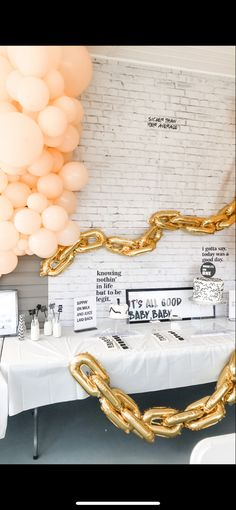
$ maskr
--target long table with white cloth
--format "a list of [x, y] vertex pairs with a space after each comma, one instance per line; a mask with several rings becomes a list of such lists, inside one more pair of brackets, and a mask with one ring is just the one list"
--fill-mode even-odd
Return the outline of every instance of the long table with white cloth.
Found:
[[[47, 337], [42, 335], [38, 341], [31, 341], [29, 331], [24, 340], [20, 342], [17, 337], [8, 337], [0, 341], [1, 360], [0, 365], [0, 439], [5, 436], [8, 417], [24, 411], [55, 403], [78, 400], [88, 397], [88, 395], [72, 376], [68, 368], [70, 362], [77, 353], [89, 352], [99, 360], [110, 376], [111, 386], [118, 387], [130, 394], [148, 392], [195, 385], [216, 381], [224, 365], [235, 347], [235, 324], [226, 318], [211, 319], [135, 324], [129, 324], [120, 336], [125, 339], [128, 349], [108, 349], [105, 344], [99, 337], [120, 331], [116, 321], [106, 320], [100, 321], [97, 330], [74, 333], [71, 328], [64, 328], [62, 338]], [[152, 334], [156, 332], [161, 333], [168, 341], [162, 341]], [[196, 391], [196, 401], [198, 396]]]

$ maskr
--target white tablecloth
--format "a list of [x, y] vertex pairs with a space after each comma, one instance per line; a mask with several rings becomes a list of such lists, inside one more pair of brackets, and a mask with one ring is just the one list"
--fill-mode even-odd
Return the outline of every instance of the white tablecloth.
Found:
[[[111, 385], [119, 387], [128, 393], [139, 393], [171, 388], [188, 386], [215, 381], [234, 348], [234, 325], [226, 319], [205, 319], [193, 321], [184, 321], [176, 323], [140, 324], [133, 324], [129, 326], [129, 335], [125, 338], [131, 350], [109, 351], [97, 337], [102, 331], [111, 326], [111, 322], [103, 322], [97, 331], [74, 333], [70, 330], [64, 330], [64, 336], [58, 339], [42, 336], [39, 341], [33, 342], [28, 338], [23, 341], [13, 338], [5, 338], [0, 367], [0, 438], [5, 436], [8, 415], [14, 415], [25, 410], [49, 404], [86, 398], [87, 394], [80, 386], [71, 375], [68, 369], [68, 365], [75, 355], [80, 352], [89, 352], [97, 357], [110, 375]], [[170, 330], [170, 327], [184, 336], [185, 340], [181, 342], [171, 336], [168, 343], [158, 343], [152, 336], [152, 330], [165, 331]], [[231, 332], [218, 334], [220, 329], [229, 328]], [[197, 336], [192, 336], [193, 332], [198, 332]], [[196, 391], [196, 400], [198, 396]]]

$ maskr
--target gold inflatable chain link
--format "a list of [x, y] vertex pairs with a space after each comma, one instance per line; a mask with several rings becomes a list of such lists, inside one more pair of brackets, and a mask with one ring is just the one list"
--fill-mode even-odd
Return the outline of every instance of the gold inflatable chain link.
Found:
[[133, 240], [116, 236], [106, 237], [104, 233], [98, 229], [94, 229], [81, 233], [80, 239], [73, 245], [68, 247], [60, 246], [55, 254], [42, 262], [40, 276], [55, 276], [61, 273], [67, 267], [71, 264], [77, 254], [100, 248], [102, 246], [115, 253], [131, 257], [143, 253], [153, 251], [161, 237], [164, 230], [176, 230], [181, 229], [194, 234], [212, 234], [232, 225], [235, 221], [235, 213], [236, 203], [235, 200], [224, 207], [216, 214], [209, 217], [200, 217], [188, 215], [181, 215], [180, 212], [173, 210], [160, 211], [153, 214], [149, 220], [150, 227], [141, 237]]
[[153, 442], [156, 436], [168, 438], [173, 438], [180, 434], [184, 427], [193, 431], [205, 429], [217, 423], [226, 415], [225, 404], [234, 404], [236, 400], [236, 351], [234, 351], [231, 356], [228, 362], [220, 374], [214, 393], [210, 396], [206, 396], [195, 402], [187, 406], [184, 411], [179, 411], [175, 409], [166, 407], [154, 407], [147, 410], [142, 414], [134, 400], [120, 389], [110, 387], [110, 381], [109, 376], [98, 360], [88, 353], [77, 354], [70, 364], [69, 369], [73, 376], [89, 395], [95, 396], [99, 399], [102, 410], [110, 421], [117, 427], [128, 433], [133, 432], [138, 436], [148, 442]]

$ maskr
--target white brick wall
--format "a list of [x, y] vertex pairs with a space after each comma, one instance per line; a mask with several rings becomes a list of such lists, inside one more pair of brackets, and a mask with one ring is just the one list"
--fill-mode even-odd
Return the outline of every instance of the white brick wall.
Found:
[[[84, 191], [78, 193], [78, 206], [73, 218], [79, 221], [82, 230], [97, 226], [110, 235], [138, 236], [146, 229], [148, 217], [155, 211], [162, 209], [176, 209], [185, 214], [208, 215], [214, 213], [234, 197], [234, 83], [230, 78], [152, 67], [100, 59], [94, 61], [94, 74], [92, 83], [82, 99], [86, 115], [84, 122], [81, 144], [75, 156], [86, 163], [90, 174], [90, 182]], [[63, 315], [65, 324], [73, 324], [73, 297], [96, 291], [96, 271], [122, 271], [122, 277], [117, 279], [115, 288], [122, 291], [122, 299], [126, 288], [191, 286], [193, 277], [199, 274], [202, 246], [225, 246], [230, 252], [224, 263], [216, 264], [217, 276], [224, 278], [226, 291], [231, 287], [234, 276], [234, 229], [232, 227], [214, 235], [193, 236], [184, 232], [165, 232], [155, 251], [133, 258], [127, 258], [110, 253], [104, 249], [78, 256], [71, 266], [59, 276], [49, 278], [49, 299], [65, 304]], [[148, 116], [175, 118], [178, 125], [177, 130], [148, 127]], [[107, 316], [108, 303], [98, 303], [98, 316]]]

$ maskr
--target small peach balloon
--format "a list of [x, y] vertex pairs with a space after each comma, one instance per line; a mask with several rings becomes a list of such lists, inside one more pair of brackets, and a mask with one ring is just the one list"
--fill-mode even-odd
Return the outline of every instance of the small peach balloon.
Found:
[[62, 109], [65, 113], [66, 114], [68, 123], [76, 123], [81, 121], [83, 117], [83, 108], [81, 102], [74, 98], [67, 96], [63, 96], [59, 97], [53, 101], [53, 105], [54, 105]]
[[17, 101], [18, 101], [18, 89], [22, 79], [23, 79], [23, 75], [17, 70], [12, 70], [9, 74], [6, 81], [6, 88], [8, 93], [11, 98]]
[[18, 69], [23, 75], [28, 76], [35, 76], [41, 78], [45, 76], [49, 69], [50, 63], [48, 51], [46, 46], [8, 46], [7, 48], [9, 60], [11, 61], [12, 65]]
[[84, 188], [88, 181], [88, 173], [87, 169], [84, 164], [80, 162], [73, 161], [65, 164], [59, 174], [63, 180], [64, 188], [71, 191], [78, 191]]
[[16, 255], [13, 251], [0, 251], [0, 274], [8, 274], [12, 272], [16, 268], [18, 261], [18, 259]]
[[49, 151], [45, 149], [43, 149], [43, 151], [39, 158], [34, 161], [28, 168], [28, 172], [36, 176], [43, 176], [48, 174], [52, 170], [53, 164], [53, 158]]
[[7, 101], [2, 101], [0, 104], [0, 114], [4, 113], [15, 112], [13, 111], [17, 112], [17, 108], [11, 103]]
[[69, 221], [64, 229], [56, 233], [58, 242], [59, 245], [66, 246], [70, 246], [72, 245], [79, 240], [80, 236], [80, 230], [78, 224], [72, 221]]
[[28, 248], [28, 239], [25, 239], [20, 237], [20, 238], [16, 246], [19, 250], [26, 251]]
[[79, 133], [75, 126], [69, 124], [64, 134], [62, 143], [58, 146], [58, 149], [63, 152], [70, 152], [74, 150], [79, 143], [79, 139], [80, 139]]
[[12, 66], [10, 64], [9, 60], [3, 56], [0, 56], [0, 101], [2, 100], [4, 101], [9, 99], [9, 95], [6, 88], [6, 82], [7, 78], [12, 70]]
[[56, 231], [63, 230], [66, 225], [68, 221], [68, 215], [64, 208], [58, 205], [51, 205], [43, 211], [42, 216], [42, 223], [45, 228], [49, 230]]
[[20, 178], [21, 182], [22, 182], [28, 185], [31, 189], [36, 187], [38, 178], [35, 176], [27, 172], [22, 176]]
[[13, 253], [18, 256], [22, 256], [26, 254], [25, 250], [20, 250], [17, 246], [13, 249]]
[[11, 175], [24, 175], [24, 174], [26, 170], [23, 166], [23, 168], [18, 167], [14, 167], [7, 164], [3, 162], [1, 162], [0, 165], [1, 168], [6, 174]]
[[60, 72], [55, 69], [51, 69], [47, 74], [44, 79], [47, 86], [49, 90], [50, 100], [52, 100], [62, 95], [64, 90], [64, 81], [63, 77]]
[[64, 46], [63, 48], [61, 61], [59, 69], [63, 76], [65, 81], [65, 94], [69, 96], [73, 96], [75, 97], [79, 95], [86, 89], [90, 82], [92, 77], [92, 64], [90, 56], [88, 51], [85, 46]]
[[46, 136], [53, 137], [61, 136], [65, 131], [67, 127], [67, 119], [65, 113], [59, 108], [53, 105], [49, 105], [39, 113], [38, 118], [38, 123], [42, 131]]
[[44, 194], [47, 198], [52, 199], [58, 198], [62, 193], [63, 189], [63, 182], [61, 178], [56, 174], [55, 173], [51, 173], [47, 175], [39, 178], [38, 181], [37, 186], [38, 192]]
[[41, 218], [40, 214], [33, 210], [26, 207], [16, 213], [14, 219], [14, 224], [17, 230], [21, 233], [26, 235], [30, 235], [37, 231], [40, 227], [41, 225]]
[[11, 217], [13, 213], [13, 208], [12, 204], [6, 197], [2, 196], [0, 196], [0, 221], [5, 221], [11, 218]]
[[29, 238], [29, 248], [33, 253], [39, 257], [43, 258], [47, 258], [52, 256], [56, 251], [58, 247], [57, 238], [54, 232], [48, 230], [44, 228], [40, 228], [36, 233], [32, 234]]
[[49, 89], [47, 85], [44, 80], [32, 76], [29, 76], [22, 78], [19, 84], [17, 92], [18, 92], [18, 100], [22, 107], [29, 110], [33, 112], [37, 112], [45, 108], [48, 103], [49, 99]]
[[33, 193], [28, 197], [27, 202], [27, 204], [28, 208], [29, 208], [39, 213], [40, 213], [45, 209], [48, 207], [48, 201], [44, 194], [38, 193]]
[[11, 221], [3, 221], [1, 222], [0, 223], [0, 244], [1, 250], [5, 251], [13, 249], [16, 245], [19, 239], [19, 233]]
[[14, 183], [9, 183], [4, 191], [4, 194], [11, 202], [14, 208], [22, 207], [26, 206], [28, 196], [29, 196], [31, 192], [29, 186], [22, 182], [18, 182]]
[[54, 148], [48, 148], [48, 152], [50, 153], [53, 158], [53, 163], [52, 172], [53, 172], [57, 173], [62, 167], [64, 163], [64, 159], [62, 153], [56, 149]]
[[56, 198], [55, 204], [59, 205], [65, 209], [68, 213], [69, 214], [75, 213], [77, 201], [75, 193], [71, 192], [73, 191], [64, 190], [63, 192], [57, 200]]
[[0, 193], [4, 192], [4, 191], [8, 184], [8, 178], [3, 170], [0, 167]]
[[19, 167], [26, 166], [32, 163], [35, 159], [39, 157], [42, 152], [44, 142], [42, 133], [36, 122], [31, 119], [25, 114], [15, 112], [11, 112], [0, 115], [0, 160], [9, 165]]

